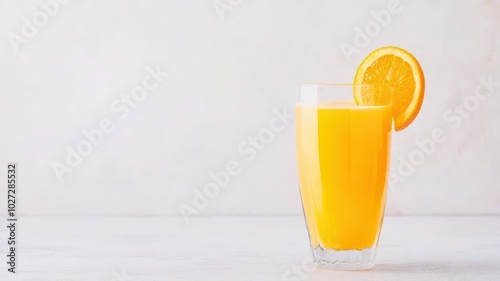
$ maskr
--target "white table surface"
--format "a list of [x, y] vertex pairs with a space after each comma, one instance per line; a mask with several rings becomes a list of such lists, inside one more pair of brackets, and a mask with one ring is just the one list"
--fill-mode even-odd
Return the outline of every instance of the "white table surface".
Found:
[[6, 272], [6, 228], [1, 229], [0, 280], [66, 281], [75, 280], [137, 281], [142, 280], [286, 280], [294, 281], [305, 280], [411, 280], [440, 281], [500, 280], [500, 216], [442, 217], [386, 217], [375, 268], [369, 271], [351, 272], [338, 272], [320, 269], [310, 270], [308, 262], [310, 254], [304, 223], [301, 216], [245, 217], [244, 216], [195, 218], [188, 225], [179, 217], [21, 217], [19, 223], [18, 273], [14, 275]]

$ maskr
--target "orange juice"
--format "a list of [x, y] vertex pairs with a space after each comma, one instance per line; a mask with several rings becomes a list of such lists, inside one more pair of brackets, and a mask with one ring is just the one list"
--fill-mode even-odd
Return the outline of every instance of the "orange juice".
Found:
[[392, 120], [390, 106], [358, 106], [351, 102], [343, 102], [339, 101], [312, 105], [297, 103], [296, 109], [297, 139], [300, 189], [306, 221], [312, 246], [338, 250], [362, 250], [376, 245], [381, 227], [385, 205], [389, 163]]

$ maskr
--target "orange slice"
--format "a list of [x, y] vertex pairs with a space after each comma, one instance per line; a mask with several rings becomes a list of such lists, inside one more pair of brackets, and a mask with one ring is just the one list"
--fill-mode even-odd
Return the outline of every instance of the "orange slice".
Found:
[[[389, 99], [391, 104], [395, 127], [395, 131], [401, 131], [412, 123], [418, 114], [423, 102], [425, 83], [424, 75], [419, 63], [413, 55], [407, 51], [398, 47], [390, 46], [386, 46], [378, 49], [369, 54], [358, 67], [354, 80], [354, 84], [373, 84], [377, 90], [369, 92], [358, 90], [354, 90], [354, 96], [355, 102], [359, 105], [375, 105]], [[362, 89], [360, 86], [354, 89]]]

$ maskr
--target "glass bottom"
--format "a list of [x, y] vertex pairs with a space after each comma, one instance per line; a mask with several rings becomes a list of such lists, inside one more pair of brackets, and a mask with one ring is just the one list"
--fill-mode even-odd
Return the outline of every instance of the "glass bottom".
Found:
[[367, 248], [360, 250], [340, 250], [326, 249], [321, 246], [315, 248], [311, 247], [313, 258], [314, 263], [317, 267], [336, 270], [365, 270], [373, 268], [374, 264], [373, 262], [375, 257], [376, 250], [375, 247]]

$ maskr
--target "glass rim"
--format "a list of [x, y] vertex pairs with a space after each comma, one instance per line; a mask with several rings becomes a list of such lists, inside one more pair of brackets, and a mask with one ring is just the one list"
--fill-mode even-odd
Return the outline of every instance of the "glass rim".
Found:
[[[366, 94], [370, 95], [380, 91], [379, 85], [375, 84], [354, 84], [342, 83], [336, 84], [332, 83], [312, 82], [314, 83], [306, 82], [298, 85], [299, 90], [296, 95], [296, 104], [311, 104], [318, 105], [321, 103], [335, 101], [355, 101], [356, 100], [355, 96]], [[391, 95], [385, 95], [385, 94], [376, 101], [369, 102], [360, 106], [367, 107], [391, 105]]]

